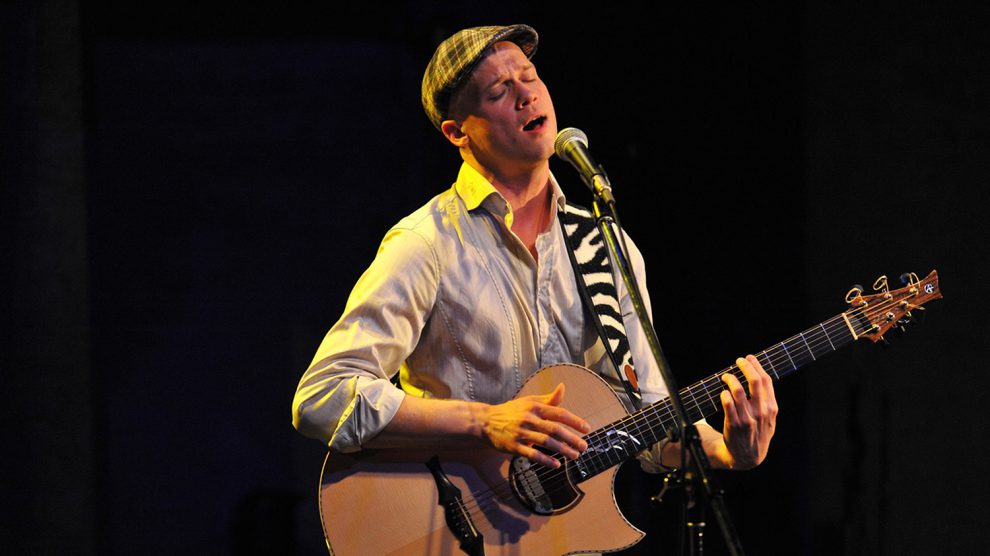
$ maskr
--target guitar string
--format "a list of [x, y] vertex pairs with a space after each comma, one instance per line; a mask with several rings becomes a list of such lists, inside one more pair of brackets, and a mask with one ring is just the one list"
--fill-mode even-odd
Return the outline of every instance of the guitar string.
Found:
[[[833, 318], [796, 335], [781, 343], [760, 353], [757, 357], [764, 366], [777, 367], [784, 363], [793, 363], [790, 369], [786, 369], [784, 376], [811, 361], [822, 355], [838, 349], [834, 344], [839, 341], [841, 347], [852, 340], [841, 314]], [[734, 365], [681, 391], [689, 414], [696, 412], [698, 418], [706, 416], [706, 410], [701, 407], [702, 403], [712, 405], [710, 412], [714, 413], [722, 409], [715, 400], [725, 388], [720, 377], [727, 372], [739, 378], [743, 385], [748, 385], [742, 372]], [[656, 425], [650, 426], [650, 419], [656, 421], [656, 414], [662, 413], [658, 423], [662, 428], [664, 420], [675, 424], [669, 402], [654, 404], [638, 414], [632, 415], [615, 425], [634, 425], [639, 432], [646, 423], [647, 430], [656, 429]], [[846, 312], [858, 319], [860, 315], [865, 316], [875, 316], [886, 311], [899, 301], [891, 299], [881, 302], [865, 311], [860, 307]], [[799, 339], [806, 346], [806, 351], [800, 350], [791, 352], [785, 347], [790, 342], [793, 350]], [[856, 326], [860, 333], [870, 332], [857, 321]], [[832, 334], [827, 333], [826, 324], [832, 329]], [[608, 456], [609, 463], [614, 465], [613, 458]], [[619, 460], [624, 459], [623, 454], [617, 454]], [[774, 368], [771, 372], [781, 378]], [[712, 396], [711, 389], [715, 390], [716, 394]], [[692, 402], [696, 408], [689, 408]], [[841, 330], [843, 335], [836, 334]]]
[[[829, 353], [849, 343], [852, 337], [843, 314], [852, 317], [849, 322], [858, 335], [869, 333], [869, 328], [862, 327], [861, 317], [872, 323], [873, 318], [900, 304], [901, 300], [891, 298], [882, 301], [875, 306], [853, 308], [760, 352], [773, 369], [777, 368], [777, 364], [790, 363], [790, 369], [781, 376], [776, 370], [772, 373], [779, 379], [816, 359], [816, 349], [820, 348], [819, 356]], [[665, 430], [664, 422], [676, 423], [668, 397], [603, 428], [592, 432], [586, 438], [590, 447], [592, 437], [602, 437], [606, 427], [610, 430], [634, 427], [642, 435], [643, 426], [648, 431], [655, 430], [658, 425]], [[694, 410], [687, 410], [689, 400], [693, 402], [700, 418], [706, 416], [698, 400], [702, 394], [705, 401], [712, 404], [711, 415], [723, 408], [714, 401], [725, 387], [720, 377], [728, 372], [737, 377], [744, 386], [749, 385], [740, 369], [734, 364], [724, 370], [681, 390], [685, 407], [692, 419]], [[507, 481], [487, 490], [471, 492], [471, 502], [464, 503], [464, 510], [476, 517], [476, 511], [496, 503], [492, 495], [512, 496], [512, 485]], [[627, 455], [617, 454], [617, 460], [613, 461], [612, 452], [599, 452], [585, 457], [595, 463], [595, 475], [629, 458], [632, 454]], [[557, 454], [552, 456], [563, 464], [559, 469], [552, 469], [541, 466], [534, 473], [541, 482], [546, 482], [555, 476], [562, 477], [574, 463]], [[799, 339], [803, 341], [805, 351], [788, 352], [786, 345]], [[838, 337], [841, 330], [845, 339], [836, 347], [827, 327]], [[713, 397], [709, 388], [714, 388], [717, 392]], [[823, 334], [817, 334], [815, 328], [821, 328]], [[608, 463], [602, 467], [602, 460]]]
[[[772, 362], [774, 356], [773, 351], [777, 350], [778, 363], [793, 362], [792, 368], [787, 372], [792, 372], [809, 361], [808, 356], [814, 361], [815, 348], [824, 347], [827, 342], [832, 350], [838, 349], [825, 328], [826, 323], [831, 329], [833, 333], [843, 330], [848, 333], [848, 328], [841, 314], [784, 341], [762, 352], [766, 361]], [[712, 403], [714, 413], [721, 408], [714, 403], [714, 399], [709, 390], [708, 381], [714, 381], [713, 387], [720, 393], [724, 387], [719, 378], [728, 371], [739, 378], [746, 385], [745, 377], [735, 364], [714, 376], [710, 377], [684, 389], [685, 398], [694, 401], [700, 417], [705, 416], [705, 412], [701, 408], [697, 401], [699, 386], [705, 390], [704, 394], [708, 402]], [[669, 398], [646, 408], [637, 414], [629, 416], [611, 425], [610, 429], [618, 428], [623, 425], [628, 428], [632, 422], [638, 430], [644, 423], [648, 426], [651, 419], [649, 413], [653, 413], [652, 417], [655, 421], [658, 413], [664, 413], [660, 416], [661, 426], [665, 416], [671, 421], [672, 416]], [[889, 299], [887, 302], [881, 303], [876, 307], [870, 307], [867, 312], [858, 307], [846, 312], [857, 319], [855, 328], [862, 328], [858, 313], [877, 315], [887, 310], [889, 306], [897, 302]], [[801, 337], [809, 350], [806, 356], [804, 352], [799, 352], [793, 355], [786, 353], [786, 343], [791, 342]], [[552, 469], [541, 467], [539, 471], [535, 472], [544, 482], [553, 474], [561, 475], [567, 471], [563, 469]], [[606, 452], [607, 456], [590, 458], [596, 460], [600, 468], [600, 459], [607, 459], [610, 467], [629, 458], [620, 454], [614, 463], [610, 452]], [[811, 335], [819, 326], [824, 333], [824, 337], [812, 337], [812, 342], [808, 342], [805, 334]], [[485, 492], [472, 493], [479, 502], [476, 506], [481, 507], [481, 502], [485, 500]], [[499, 491], [511, 493], [511, 485], [507, 483], [499, 485]], [[843, 346], [850, 341], [851, 333], [841, 345]], [[593, 435], [601, 436], [601, 430], [593, 432], [589, 437]], [[564, 462], [563, 458], [558, 454], [554, 456], [559, 461]], [[861, 329], [859, 333], [868, 332], [868, 329]], [[829, 351], [822, 351], [818, 355], [827, 354]], [[785, 355], [781, 356], [780, 351], [784, 351]], [[810, 347], [813, 342], [816, 347]], [[778, 373], [778, 379], [782, 377]], [[799, 361], [794, 361], [795, 357]]]
[[[739, 378], [743, 384], [747, 385], [744, 374], [734, 365], [719, 373], [682, 390], [682, 396], [685, 408], [689, 408], [692, 404], [696, 407], [688, 409], [690, 415], [697, 409], [698, 418], [705, 416], [705, 411], [701, 406], [700, 399], [704, 399], [705, 405], [712, 403], [712, 413], [716, 412], [722, 408], [713, 401], [725, 387], [719, 378], [728, 372]], [[633, 424], [638, 431], [642, 429], [643, 422], [649, 425], [651, 412], [655, 418], [657, 413], [662, 413], [660, 425], [663, 426], [663, 417], [671, 413], [671, 405], [668, 397], [664, 403], [653, 404], [639, 413], [631, 415], [611, 425], [608, 429], [628, 428]], [[817, 326], [760, 353], [764, 355], [764, 362], [773, 361], [775, 354], [778, 359], [777, 363], [783, 363], [786, 356], [781, 356], [782, 347], [778, 347], [794, 340], [807, 333], [813, 331]], [[846, 326], [840, 315], [818, 326], [830, 325], [833, 335]], [[809, 347], [812, 351], [832, 341], [826, 331], [825, 338], [811, 338], [812, 342], [808, 342]], [[796, 365], [800, 366], [808, 362], [808, 356], [803, 354], [790, 355], [791, 360], [796, 357], [800, 360]], [[711, 393], [712, 388], [716, 389], [718, 393], [713, 397]], [[624, 454], [615, 454], [620, 460], [625, 458]], [[607, 459], [612, 463], [613, 456], [607, 455]], [[699, 398], [702, 394], [702, 388], [704, 398]], [[811, 348], [813, 342], [816, 347]]]
[[[700, 387], [704, 389], [704, 396], [712, 405], [713, 409], [712, 413], [716, 412], [719, 408], [714, 402], [713, 397], [709, 390], [709, 381], [713, 383], [719, 393], [724, 388], [719, 379], [724, 372], [704, 380], [686, 389], [689, 395], [685, 397], [695, 402], [695, 404], [700, 416], [704, 416], [705, 412], [698, 403], [697, 395]], [[817, 331], [813, 328], [806, 331], [782, 343], [785, 344], [799, 337], [803, 337], [812, 360], [817, 359], [814, 355], [816, 348], [824, 348], [824, 344], [827, 342], [832, 350], [837, 349], [822, 323], [820, 326], [825, 335], [824, 339], [817, 335]], [[656, 404], [648, 409], [652, 410], [654, 419], [659, 409], [663, 409], [666, 417], [672, 421], [672, 415], [670, 414], [669, 407], [660, 407], [668, 404]], [[633, 421], [638, 430], [645, 420], [648, 423], [650, 416], [648, 411], [644, 411], [640, 418]], [[791, 371], [808, 362], [808, 357], [803, 353], [797, 354], [798, 360]], [[609, 463], [608, 468], [628, 458], [619, 453], [616, 461], [612, 461], [611, 454], [605, 457]], [[833, 334], [838, 330], [842, 330], [845, 323], [832, 322], [838, 320], [833, 318], [833, 321], [826, 321], [833, 329]], [[769, 348], [761, 353], [764, 357], [764, 364], [772, 360], [773, 355], [772, 348]], [[745, 382], [744, 377], [741, 376], [741, 372], [736, 366], [732, 366], [726, 371], [735, 374]], [[842, 347], [849, 342], [851, 335], [843, 338], [841, 342]], [[563, 472], [559, 470], [548, 470], [542, 474], [546, 477], [546, 473], [555, 473], [562, 474]], [[778, 358], [780, 363], [784, 363], [784, 357], [781, 357], [778, 349]], [[819, 356], [824, 353], [828, 354], [828, 351], [819, 351]], [[794, 356], [789, 356], [789, 360], [793, 362]], [[816, 336], [811, 336], [810, 332], [815, 332]], [[807, 342], [808, 337], [811, 337], [812, 342]], [[815, 343], [814, 349], [810, 344]], [[803, 336], [808, 333], [807, 337]], [[559, 460], [563, 459], [558, 457]]]
[[[842, 346], [852, 340], [841, 314], [760, 353], [756, 358], [763, 359], [761, 363], [767, 367], [778, 367], [777, 363], [794, 363], [784, 376], [802, 366], [817, 357], [838, 349], [834, 344], [838, 340]], [[702, 404], [712, 406], [707, 412], [712, 415], [723, 408], [714, 401], [726, 387], [721, 380], [721, 376], [728, 372], [739, 378], [745, 387], [749, 385], [741, 371], [734, 365], [681, 391], [684, 405], [693, 421], [706, 416], [706, 409], [702, 408]], [[665, 430], [664, 422], [674, 426], [676, 422], [669, 399], [644, 409], [641, 413], [632, 415], [613, 425], [630, 428], [635, 427], [638, 433], [645, 427], [652, 435], [658, 425]], [[785, 344], [793, 343], [800, 338], [808, 350], [789, 353]], [[616, 454], [614, 459], [611, 454], [607, 458], [609, 464], [613, 465], [626, 458], [621, 454]], [[882, 303], [874, 312], [882, 312], [885, 308]], [[840, 340], [837, 331], [843, 331], [846, 335]], [[826, 323], [832, 330], [831, 336], [825, 328]], [[774, 369], [773, 374], [782, 378]], [[819, 327], [824, 335], [818, 332]]]
[[[745, 379], [741, 375], [741, 371], [735, 365], [715, 376], [700, 382], [685, 389], [684, 395], [685, 406], [689, 405], [693, 401], [701, 417], [705, 414], [698, 401], [699, 390], [702, 388], [705, 390], [704, 395], [712, 405], [713, 410], [719, 409], [712, 399], [708, 382], [714, 380], [720, 393], [723, 388], [718, 377], [727, 372], [731, 372], [741, 378], [744, 384], [746, 383]], [[634, 425], [639, 430], [645, 422], [648, 426], [650, 418], [649, 413], [653, 413], [653, 418], [661, 411], [666, 414], [660, 417], [671, 417], [668, 404], [656, 404], [644, 410], [642, 414], [638, 415], [638, 420], [633, 416], [628, 417], [621, 420], [617, 423], [613, 423], [612, 429], [617, 428], [629, 428]], [[609, 463], [608, 467], [628, 458], [624, 454], [611, 452], [604, 452], [605, 455], [599, 456], [592, 455], [591, 459], [596, 460], [596, 467], [601, 467], [601, 460], [604, 459]], [[554, 475], [562, 475], [566, 470], [544, 468], [534, 472], [541, 480], [545, 481]], [[762, 353], [767, 356], [772, 358], [773, 354], [773, 348], [769, 348]], [[830, 327], [833, 327], [833, 335], [836, 331], [836, 326], [832, 323], [837, 319], [833, 318], [832, 321], [827, 321]], [[798, 364], [802, 364], [807, 361], [807, 357], [802, 355]], [[475, 499], [483, 500], [483, 493], [478, 493]], [[819, 347], [818, 344], [824, 344], [819, 338], [815, 347]], [[558, 454], [555, 458], [563, 462], [563, 459]], [[781, 363], [784, 361], [783, 357], [779, 357]], [[586, 452], [585, 460], [590, 454]], [[843, 321], [840, 325], [845, 325]], [[617, 461], [612, 461], [614, 457]], [[689, 411], [693, 413], [694, 409]], [[569, 462], [568, 465], [574, 465]], [[825, 341], [831, 341], [827, 339]]]

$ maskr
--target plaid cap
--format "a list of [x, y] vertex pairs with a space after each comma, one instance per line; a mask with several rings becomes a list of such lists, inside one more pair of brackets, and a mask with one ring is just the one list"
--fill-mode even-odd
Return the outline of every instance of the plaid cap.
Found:
[[536, 51], [538, 40], [538, 34], [533, 28], [527, 25], [518, 24], [509, 26], [490, 26], [478, 27], [461, 30], [445, 40], [438, 46], [425, 71], [422, 84], [422, 103], [427, 116], [437, 129], [446, 118], [450, 101], [453, 94], [460, 86], [467, 82], [486, 49], [493, 44], [500, 41], [509, 41], [515, 43], [529, 59]]

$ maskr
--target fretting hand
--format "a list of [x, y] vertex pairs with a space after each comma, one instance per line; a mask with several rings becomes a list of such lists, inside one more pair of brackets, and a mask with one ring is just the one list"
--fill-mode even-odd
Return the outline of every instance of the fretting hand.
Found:
[[764, 370], [755, 356], [749, 355], [745, 358], [736, 359], [736, 365], [742, 372], [748, 383], [750, 396], [746, 396], [746, 390], [737, 378], [728, 372], [721, 376], [728, 389], [721, 393], [721, 400], [725, 414], [723, 433], [724, 443], [732, 459], [729, 466], [734, 469], [750, 469], [760, 464], [765, 458], [775, 430], [775, 423], [778, 409], [771, 377]]

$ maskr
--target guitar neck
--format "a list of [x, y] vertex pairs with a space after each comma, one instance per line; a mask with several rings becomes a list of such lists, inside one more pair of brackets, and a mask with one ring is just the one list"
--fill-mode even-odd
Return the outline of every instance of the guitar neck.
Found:
[[[855, 313], [840, 314], [768, 348], [755, 356], [769, 375], [776, 381], [819, 359], [849, 344], [869, 329], [869, 321]], [[679, 391], [691, 423], [721, 411], [720, 393], [725, 387], [720, 377], [730, 372], [748, 389], [748, 382], [740, 369], [735, 364]], [[677, 420], [668, 398], [651, 405], [631, 417], [643, 420], [645, 424], [658, 427], [660, 435], [658, 439], [666, 436], [666, 428], [677, 428]]]
[[[586, 439], [590, 448], [576, 461], [584, 480], [618, 464], [667, 436], [667, 430], [678, 431], [677, 419], [669, 398], [665, 398], [587, 435]], [[863, 310], [852, 309], [838, 315], [762, 351], [756, 357], [768, 374], [776, 381], [794, 372], [800, 368], [851, 343], [871, 328], [870, 320]], [[690, 423], [712, 415], [721, 410], [720, 394], [724, 387], [721, 377], [727, 373], [734, 374], [748, 391], [748, 383], [742, 372], [735, 364], [679, 391]]]

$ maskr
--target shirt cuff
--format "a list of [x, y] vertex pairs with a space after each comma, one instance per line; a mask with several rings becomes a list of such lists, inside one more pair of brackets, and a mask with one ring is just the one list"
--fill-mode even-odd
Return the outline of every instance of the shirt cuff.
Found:
[[662, 459], [661, 457], [663, 448], [669, 443], [669, 438], [664, 438], [655, 444], [648, 450], [641, 451], [637, 456], [642, 470], [648, 473], [657, 474], [667, 473], [672, 471], [676, 468], [666, 466], [661, 463]]
[[406, 394], [388, 381], [358, 377], [357, 393], [343, 412], [331, 437], [329, 445], [331, 450], [346, 453], [359, 451], [362, 446], [380, 433], [390, 422], [398, 410]]

